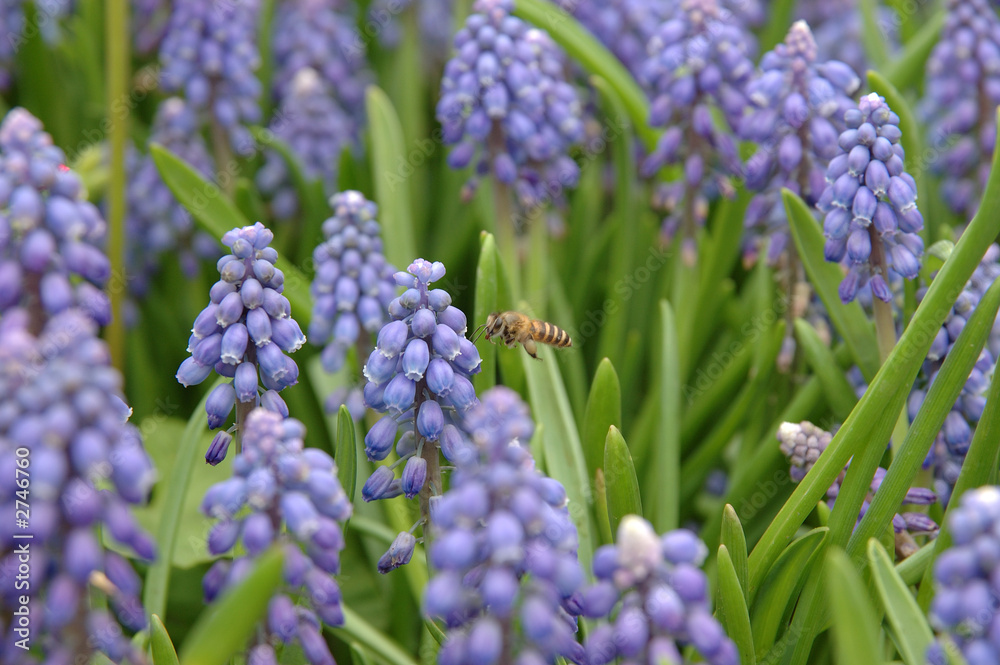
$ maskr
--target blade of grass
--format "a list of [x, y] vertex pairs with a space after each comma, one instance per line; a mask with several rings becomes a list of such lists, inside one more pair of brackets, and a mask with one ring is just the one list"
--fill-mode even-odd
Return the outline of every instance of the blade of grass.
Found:
[[905, 663], [916, 665], [925, 662], [927, 649], [934, 637], [924, 615], [906, 584], [900, 577], [884, 547], [875, 539], [869, 539], [867, 550], [867, 558], [884, 611], [889, 623], [894, 642]]

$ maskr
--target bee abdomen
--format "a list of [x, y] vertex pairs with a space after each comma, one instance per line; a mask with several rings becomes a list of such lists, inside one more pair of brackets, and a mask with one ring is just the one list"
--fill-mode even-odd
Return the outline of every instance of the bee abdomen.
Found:
[[554, 325], [547, 322], [536, 320], [532, 322], [532, 336], [536, 341], [558, 347], [567, 347], [571, 346], [571, 340], [569, 334], [564, 330]]

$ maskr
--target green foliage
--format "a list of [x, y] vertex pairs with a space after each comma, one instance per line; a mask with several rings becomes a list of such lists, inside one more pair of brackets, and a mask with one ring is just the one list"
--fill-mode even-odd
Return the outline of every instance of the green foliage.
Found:
[[603, 462], [604, 477], [606, 486], [607, 510], [611, 534], [617, 533], [619, 524], [624, 516], [630, 514], [642, 516], [642, 506], [638, 481], [632, 459], [625, 441], [617, 427], [611, 425], [608, 430], [604, 451]]

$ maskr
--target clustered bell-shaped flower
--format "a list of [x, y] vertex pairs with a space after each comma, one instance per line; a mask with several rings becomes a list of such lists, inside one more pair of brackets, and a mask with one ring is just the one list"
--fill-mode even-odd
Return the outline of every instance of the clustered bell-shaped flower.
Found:
[[824, 175], [830, 160], [838, 154], [838, 135], [845, 130], [844, 113], [855, 106], [852, 97], [860, 86], [860, 79], [849, 66], [839, 61], [817, 62], [816, 45], [808, 25], [802, 20], [792, 26], [784, 41], [762, 57], [759, 74], [747, 85], [747, 95], [754, 108], [742, 121], [740, 136], [758, 144], [758, 150], [747, 162], [745, 172], [747, 188], [760, 192], [751, 201], [746, 212], [745, 225], [748, 231], [744, 249], [745, 263], [755, 263], [760, 247], [766, 245], [767, 265], [776, 266], [790, 244], [790, 235], [780, 192], [783, 187], [797, 193], [810, 207], [816, 204], [826, 186]]
[[584, 138], [581, 101], [572, 85], [565, 80], [563, 55], [545, 31], [530, 26], [512, 14], [512, 0], [475, 0], [472, 13], [454, 37], [455, 56], [446, 64], [441, 86], [442, 94], [437, 106], [437, 118], [442, 123], [444, 144], [455, 146], [447, 156], [451, 168], [460, 169], [472, 164], [475, 172], [467, 184], [467, 194], [472, 191], [482, 176], [490, 174], [503, 184], [512, 187], [518, 202], [525, 209], [560, 200], [565, 189], [576, 187], [580, 169], [567, 152]]
[[[40, 651], [44, 662], [65, 662], [100, 651], [115, 661], [141, 657], [122, 630], [141, 630], [147, 621], [139, 599], [141, 580], [126, 559], [102, 545], [102, 534], [148, 560], [155, 557], [154, 541], [138, 526], [129, 505], [145, 503], [156, 477], [137, 428], [126, 422], [131, 412], [121, 399], [122, 377], [111, 365], [108, 347], [97, 337], [98, 327], [81, 309], [69, 308], [51, 318], [37, 337], [30, 331], [27, 311], [14, 308], [0, 319], [0, 447], [0, 503], [5, 523], [0, 543], [0, 617], [10, 619], [28, 593], [32, 651]], [[11, 638], [13, 626], [0, 619], [0, 662], [23, 662], [24, 654]], [[90, 596], [94, 588], [107, 595], [111, 611], [91, 607]], [[15, 575], [25, 575], [25, 550], [30, 558], [26, 581], [31, 587], [14, 586]]]
[[[284, 141], [298, 159], [307, 178], [319, 180], [328, 193], [335, 187], [341, 154], [345, 148], [357, 149], [358, 127], [338, 104], [327, 85], [312, 68], [303, 68], [296, 73], [291, 86], [270, 124], [274, 136]], [[278, 218], [287, 219], [294, 217], [299, 210], [298, 196], [284, 157], [275, 150], [265, 152], [265, 163], [256, 176], [257, 183], [263, 193], [271, 196], [271, 207]]]
[[205, 115], [227, 135], [234, 151], [243, 157], [254, 153], [254, 143], [247, 126], [259, 122], [261, 117], [260, 101], [261, 87], [255, 72], [261, 66], [256, 34], [260, 8], [258, 0], [174, 0], [169, 25], [160, 50], [162, 88], [169, 93], [182, 93], [192, 108]]
[[888, 282], [890, 269], [907, 279], [914, 279], [919, 272], [924, 243], [918, 234], [923, 227], [923, 218], [916, 205], [916, 182], [904, 169], [904, 151], [900, 143], [899, 117], [891, 111], [883, 98], [874, 92], [861, 98], [858, 107], [845, 113], [844, 119], [848, 128], [840, 135], [838, 155], [831, 160], [826, 175], [828, 185], [816, 206], [824, 214], [825, 257], [830, 262], [849, 262], [848, 271], [838, 290], [843, 303], [854, 301], [859, 289], [870, 283], [872, 295], [887, 303], [893, 298]]
[[[930, 619], [933, 627], [946, 635], [960, 651], [968, 665], [987, 665], [1000, 662], [1000, 635], [996, 610], [1000, 587], [1000, 558], [996, 553], [1000, 547], [1000, 488], [992, 485], [970, 490], [962, 495], [960, 505], [951, 509], [948, 516], [948, 528], [954, 544], [939, 555], [934, 565], [935, 594], [930, 607]], [[932, 644], [928, 651], [928, 660], [933, 665], [945, 665], [950, 662], [940, 641]]]
[[74, 306], [82, 308], [101, 326], [111, 321], [110, 302], [101, 289], [111, 276], [111, 264], [101, 248], [106, 236], [106, 224], [96, 207], [86, 200], [80, 178], [64, 164], [65, 156], [43, 129], [40, 121], [22, 107], [11, 110], [0, 125], [0, 314], [13, 307], [26, 306], [33, 314], [32, 331], [38, 333], [44, 320]]
[[[793, 482], [799, 483], [813, 466], [833, 438], [831, 433], [807, 421], [797, 423], [783, 422], [776, 435], [782, 452], [790, 461], [790, 476]], [[896, 513], [893, 518], [893, 528], [897, 536], [897, 548], [906, 548], [910, 547], [910, 540], [904, 535], [935, 534], [939, 526], [925, 514], [918, 512]], [[914, 486], [908, 490], [902, 503], [916, 505], [931, 505], [937, 501], [937, 495], [929, 489]], [[886, 470], [878, 467], [870, 484], [870, 491], [863, 503], [857, 521], [863, 517], [886, 475]], [[850, 463], [848, 463], [827, 491], [827, 504], [832, 510]], [[905, 550], [907, 555], [913, 551]]]
[[[222, 243], [232, 251], [217, 262], [220, 278], [210, 290], [210, 302], [196, 318], [187, 349], [192, 355], [180, 365], [176, 377], [183, 386], [199, 385], [215, 370], [220, 376], [232, 378], [232, 382], [219, 385], [209, 394], [206, 404], [209, 428], [214, 429], [224, 425], [237, 402], [237, 419], [241, 421], [240, 414], [259, 404], [286, 417], [289, 411], [277, 392], [297, 383], [299, 370], [295, 362], [287, 355], [298, 350], [307, 341], [297, 322], [291, 317], [290, 304], [282, 294], [285, 276], [275, 265], [279, 255], [269, 246], [274, 234], [258, 221], [255, 225], [232, 229], [223, 236]], [[229, 432], [221, 431], [214, 439], [205, 460], [214, 465], [224, 459], [232, 438]], [[260, 395], [259, 384], [267, 391]]]
[[707, 577], [700, 568], [708, 554], [707, 546], [692, 532], [681, 528], [658, 537], [649, 521], [634, 515], [626, 515], [620, 523], [615, 544], [602, 546], [594, 554], [593, 571], [598, 583], [583, 590], [580, 602], [584, 616], [602, 619], [588, 636], [585, 644], [587, 665], [606, 665], [621, 657], [626, 662], [687, 664], [681, 650], [691, 644], [710, 665], [735, 665], [740, 662], [737, 649], [713, 615]]
[[995, 109], [1000, 102], [1000, 22], [994, 6], [986, 0], [952, 0], [947, 3], [945, 23], [938, 41], [926, 63], [925, 96], [921, 109], [927, 121], [932, 147], [939, 148], [933, 167], [942, 175], [942, 194], [947, 205], [968, 220], [977, 210], [989, 172], [997, 134]]
[[249, 663], [276, 663], [272, 643], [297, 643], [311, 665], [326, 665], [334, 661], [320, 632], [320, 623], [335, 626], [344, 623], [340, 589], [333, 577], [339, 571], [344, 539], [341, 524], [351, 516], [352, 506], [338, 479], [335, 461], [323, 450], [304, 447], [305, 428], [299, 421], [259, 407], [247, 415], [241, 453], [234, 460], [233, 477], [209, 488], [201, 504], [201, 513], [219, 520], [208, 534], [208, 549], [212, 555], [223, 555], [240, 545], [246, 554], [217, 560], [204, 576], [203, 587], [206, 603], [210, 603], [225, 589], [238, 583], [252, 566], [254, 559], [275, 543], [282, 547], [285, 558], [283, 572], [284, 588], [269, 601], [266, 625], [249, 652]]
[[[160, 176], [152, 157], [133, 155], [132, 177], [128, 180], [127, 254], [131, 266], [129, 288], [137, 296], [145, 295], [151, 277], [158, 271], [162, 255], [167, 252], [176, 253], [183, 273], [191, 279], [198, 275], [199, 260], [215, 258], [218, 254], [218, 242], [206, 232], [196, 229], [191, 214], [176, 199]], [[184, 100], [178, 97], [172, 97], [163, 101], [157, 109], [150, 140], [161, 145], [183, 159], [204, 177], [213, 179], [214, 163], [200, 134], [197, 116]]]
[[[314, 344], [323, 346], [321, 361], [325, 372], [336, 373], [343, 365], [348, 349], [362, 341], [362, 330], [369, 338], [389, 320], [388, 306], [396, 296], [395, 269], [384, 257], [376, 204], [368, 200], [359, 192], [351, 190], [335, 194], [329, 201], [334, 214], [323, 223], [322, 229], [325, 239], [313, 252], [316, 273], [311, 288], [314, 304], [308, 335]], [[360, 389], [353, 389], [348, 393], [336, 393], [326, 405], [331, 412], [346, 402], [355, 418], [360, 419], [365, 411]]]
[[[1000, 351], [1000, 323], [995, 322], [987, 341], [933, 445], [925, 462], [925, 467], [933, 467], [936, 491], [946, 506], [956, 482], [974, 433], [985, 407], [986, 397]], [[947, 315], [932, 344], [927, 357], [919, 372], [908, 402], [908, 411], [912, 422], [940, 369], [964, 327], [987, 290], [1000, 275], [1000, 247], [994, 244], [990, 246], [968, 282]], [[921, 301], [927, 289], [923, 287], [917, 291], [917, 300]]]
[[424, 608], [427, 615], [444, 620], [448, 633], [438, 658], [440, 665], [487, 665], [497, 663], [553, 663], [560, 657], [575, 663], [583, 663], [583, 649], [574, 637], [577, 629], [574, 606], [585, 576], [577, 558], [578, 535], [568, 512], [566, 491], [560, 483], [538, 472], [526, 443], [533, 427], [526, 407], [514, 391], [499, 386], [484, 394], [481, 402], [469, 412], [467, 428], [473, 441], [462, 449], [452, 473], [450, 489], [431, 503], [431, 528], [435, 536], [428, 553], [435, 575], [425, 589]]
[[362, 496], [367, 501], [405, 495], [410, 499], [420, 493], [427, 478], [427, 457], [436, 456], [437, 447], [452, 462], [459, 434], [454, 424], [477, 400], [470, 376], [479, 372], [481, 360], [475, 346], [465, 337], [467, 317], [451, 304], [451, 296], [443, 289], [429, 289], [430, 283], [445, 277], [445, 266], [441, 263], [417, 259], [405, 271], [394, 274], [395, 283], [407, 290], [389, 303], [388, 312], [392, 320], [379, 331], [376, 345], [363, 370], [368, 382], [364, 389], [365, 405], [385, 414], [365, 436], [365, 451], [371, 461], [382, 461], [388, 456], [399, 430], [404, 431], [395, 448], [400, 457], [396, 464], [405, 464], [401, 479], [395, 479], [391, 467], [379, 466], [363, 486]]
[[[722, 10], [717, 0], [680, 0], [679, 9], [659, 26], [647, 45], [647, 58], [642, 67], [641, 79], [651, 92], [650, 126], [666, 128], [654, 150], [642, 163], [641, 174], [650, 178], [666, 165], [682, 165], [682, 180], [661, 186], [656, 196], [658, 205], [669, 211], [662, 225], [662, 235], [669, 240], [682, 228], [685, 254], [692, 261], [696, 231], [705, 223], [710, 199], [718, 195], [731, 196], [734, 191], [728, 177], [740, 175], [741, 164], [733, 131], [737, 129], [747, 104], [744, 89], [755, 67], [749, 57], [749, 40], [741, 26], [734, 22], [731, 13]], [[729, 128], [720, 128], [713, 119], [713, 109], [721, 109]]]

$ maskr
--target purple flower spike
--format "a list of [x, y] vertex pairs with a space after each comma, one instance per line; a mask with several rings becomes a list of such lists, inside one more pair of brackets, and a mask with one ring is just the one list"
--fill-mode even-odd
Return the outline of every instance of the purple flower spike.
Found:
[[[339, 569], [339, 556], [345, 542], [338, 521], [346, 520], [351, 514], [350, 504], [338, 481], [336, 464], [324, 451], [303, 447], [305, 428], [300, 422], [264, 408], [257, 408], [247, 415], [242, 439], [243, 450], [234, 463], [234, 477], [208, 489], [201, 511], [209, 517], [220, 515], [214, 504], [243, 487], [250, 511], [233, 510], [217, 524], [208, 540], [221, 555], [241, 543], [247, 554], [234, 559], [229, 573], [220, 584], [215, 566], [205, 575], [204, 586], [213, 590], [212, 597], [239, 580], [233, 571], [246, 567], [277, 539], [286, 550], [285, 582], [302, 599], [297, 607], [286, 595], [275, 596], [269, 604], [267, 621], [262, 628], [274, 640], [286, 643], [299, 639], [312, 664], [333, 662], [326, 643], [317, 634], [306, 649], [303, 638], [303, 626], [316, 627], [320, 619], [334, 625], [341, 616], [339, 591], [332, 577]], [[272, 484], [266, 492], [260, 489], [264, 478]]]
[[[861, 99], [857, 108], [843, 114], [847, 129], [840, 134], [839, 149], [841, 155], [869, 153], [869, 160], [863, 174], [841, 173], [834, 159], [827, 172], [827, 187], [817, 203], [817, 208], [826, 215], [824, 230], [828, 239], [843, 238], [843, 210], [853, 217], [848, 226], [846, 243], [827, 244], [827, 260], [835, 262], [847, 261], [849, 270], [839, 289], [843, 303], [853, 302], [859, 290], [871, 282], [873, 295], [888, 303], [892, 293], [887, 287], [889, 269], [910, 280], [917, 276], [924, 244], [916, 232], [923, 228], [916, 207], [916, 193], [912, 177], [903, 171], [903, 150], [900, 144], [899, 117], [891, 111], [883, 98], [874, 92]], [[907, 222], [900, 225], [899, 218], [907, 215]]]
[[511, 186], [522, 208], [533, 208], [553, 201], [562, 202], [564, 189], [576, 187], [580, 169], [568, 155], [569, 149], [583, 140], [582, 104], [575, 90], [564, 78], [564, 56], [547, 33], [511, 15], [514, 3], [510, 0], [475, 0], [472, 12], [454, 38], [455, 54], [445, 67], [441, 86], [442, 94], [437, 106], [437, 118], [442, 123], [444, 143], [454, 146], [447, 161], [454, 168], [475, 167], [475, 173], [466, 185], [466, 191], [473, 191], [482, 175], [492, 173], [498, 180]]

